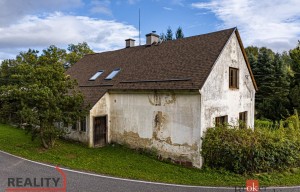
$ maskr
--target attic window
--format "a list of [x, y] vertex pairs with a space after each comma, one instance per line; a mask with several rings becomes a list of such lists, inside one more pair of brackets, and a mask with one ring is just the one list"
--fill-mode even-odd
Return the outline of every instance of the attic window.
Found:
[[119, 68], [114, 70], [104, 79], [109, 80], [113, 79], [117, 74], [118, 74], [121, 69]]
[[104, 71], [100, 71], [96, 72], [89, 80], [92, 81], [96, 80], [103, 72]]
[[231, 68], [230, 66], [229, 71], [229, 88], [231, 88], [238, 89], [239, 87], [239, 70], [236, 68]]

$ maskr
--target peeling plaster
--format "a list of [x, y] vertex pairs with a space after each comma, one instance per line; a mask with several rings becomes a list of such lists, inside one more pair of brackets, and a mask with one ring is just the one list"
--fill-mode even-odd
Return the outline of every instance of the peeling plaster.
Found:
[[[200, 167], [200, 155], [199, 151], [200, 135], [200, 121], [193, 119], [194, 113], [200, 114], [200, 97], [199, 93], [190, 95], [185, 93], [183, 94], [171, 92], [165, 92], [153, 91], [152, 93], [126, 94], [110, 94], [110, 100], [114, 102], [111, 107], [111, 119], [113, 119], [110, 138], [112, 142], [116, 142], [121, 144], [125, 144], [133, 148], [143, 148], [151, 150], [155, 149], [160, 157], [161, 158], [168, 159], [189, 165], [193, 164], [193, 166]], [[115, 104], [114, 100], [121, 101]], [[131, 106], [130, 108], [126, 108], [125, 106]], [[135, 129], [136, 125], [139, 129]]]

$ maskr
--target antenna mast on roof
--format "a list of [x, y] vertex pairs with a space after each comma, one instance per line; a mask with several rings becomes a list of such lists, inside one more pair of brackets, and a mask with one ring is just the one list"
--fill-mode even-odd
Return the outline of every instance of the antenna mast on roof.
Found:
[[140, 31], [140, 7], [139, 10], [139, 45], [141, 45]]

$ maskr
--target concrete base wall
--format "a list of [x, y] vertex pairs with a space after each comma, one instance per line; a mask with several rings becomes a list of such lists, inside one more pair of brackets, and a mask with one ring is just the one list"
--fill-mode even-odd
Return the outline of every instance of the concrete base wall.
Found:
[[87, 144], [88, 144], [89, 139], [88, 136], [87, 132], [78, 131], [72, 130], [69, 127], [69, 132], [65, 137], [66, 139], [70, 139], [81, 142]]

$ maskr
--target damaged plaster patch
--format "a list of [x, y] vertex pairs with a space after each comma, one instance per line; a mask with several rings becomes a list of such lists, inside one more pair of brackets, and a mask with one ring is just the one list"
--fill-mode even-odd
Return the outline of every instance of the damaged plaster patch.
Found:
[[124, 131], [121, 133], [112, 131], [111, 134], [112, 141], [118, 143], [127, 145], [131, 148], [137, 149], [155, 150], [158, 158], [161, 159], [167, 159], [175, 163], [180, 164], [186, 166], [192, 166], [199, 167], [200, 165], [191, 162], [198, 162], [200, 157], [199, 148], [197, 143], [189, 144], [187, 142], [182, 144], [177, 143], [173, 143], [171, 136], [170, 130], [168, 130], [167, 126], [169, 122], [167, 113], [160, 111], [154, 111], [153, 116], [152, 137], [146, 138], [141, 138], [139, 134], [135, 132], [131, 131]]
[[168, 104], [174, 104], [176, 101], [176, 96], [174, 92], [169, 92], [171, 93], [166, 94], [164, 98], [165, 103], [164, 106]]
[[153, 135], [152, 137], [157, 140], [166, 140], [166, 138], [163, 138], [162, 134], [163, 134], [165, 130], [163, 129], [166, 128], [166, 125], [168, 121], [167, 120], [167, 116], [165, 113], [164, 115], [162, 111], [159, 111], [155, 112], [154, 118], [154, 122]]
[[161, 106], [161, 96], [155, 91], [153, 95], [148, 95], [148, 99], [150, 104], [154, 106]]
[[172, 91], [169, 92], [164, 94], [160, 94], [155, 91], [153, 94], [149, 95], [148, 96], [149, 103], [154, 106], [159, 106], [163, 105], [163, 106], [171, 104], [174, 104], [176, 101], [176, 94]]
[[197, 143], [192, 144], [194, 145], [190, 145], [187, 143], [179, 144], [173, 143], [175, 144], [170, 143], [174, 146], [185, 147], [189, 148], [194, 151], [198, 151], [198, 147]]
[[[192, 165], [196, 167], [200, 167], [199, 140], [194, 139], [192, 133], [197, 132], [192, 128], [195, 126], [193, 122], [194, 112], [199, 110], [199, 97], [197, 94], [189, 96], [188, 102], [186, 97], [169, 90], [165, 90], [163, 91], [153, 91], [146, 93], [141, 93], [144, 97], [128, 94], [126, 98], [122, 98], [118, 95], [110, 101], [114, 102], [115, 98], [119, 104], [112, 107], [111, 119], [112, 121], [111, 126], [113, 127], [109, 135], [111, 142], [125, 145], [133, 149], [140, 149], [144, 151], [148, 151], [154, 154], [160, 159], [170, 160], [170, 161], [184, 165]], [[128, 104], [129, 100], [133, 109], [128, 109]], [[197, 127], [200, 126], [200, 121], [198, 122]]]
[[139, 134], [131, 131], [124, 131], [124, 133], [122, 134], [114, 132], [112, 132], [111, 136], [113, 141], [116, 141], [117, 143], [126, 144], [130, 146], [132, 148], [147, 148], [152, 145], [152, 141], [151, 139], [143, 138], [140, 137]]
[[162, 112], [163, 111], [157, 111], [156, 115], [155, 116], [154, 120], [155, 130], [156, 128], [159, 132], [162, 126], [163, 128], [163, 125], [165, 121], [165, 117]]

